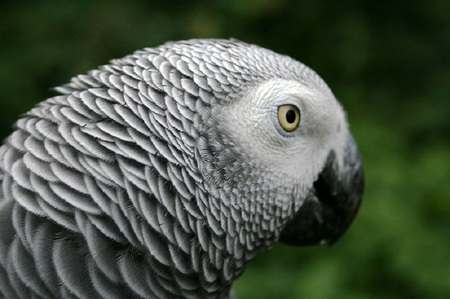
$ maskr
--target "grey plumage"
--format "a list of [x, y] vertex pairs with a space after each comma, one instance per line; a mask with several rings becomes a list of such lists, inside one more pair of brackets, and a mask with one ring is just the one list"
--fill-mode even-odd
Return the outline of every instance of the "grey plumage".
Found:
[[[333, 229], [338, 236], [347, 228], [356, 213], [362, 190], [361, 166], [342, 111], [325, 83], [311, 69], [292, 59], [255, 46], [232, 40], [191, 40], [145, 49], [72, 79], [70, 83], [56, 89], [60, 94], [39, 104], [16, 123], [17, 128], [0, 149], [0, 297], [11, 298], [227, 298], [233, 281], [243, 270], [245, 263], [283, 237], [283, 232], [307, 199], [320, 196], [312, 191], [330, 152], [335, 152], [337, 157], [330, 167], [348, 172], [346, 191], [357, 191], [351, 202], [342, 196], [346, 222]], [[300, 173], [291, 176], [292, 170], [274, 171], [276, 162], [271, 164], [273, 144], [259, 156], [253, 141], [244, 134], [234, 106], [250, 95], [257, 99], [259, 87], [274, 82], [275, 91], [288, 81], [320, 93], [322, 97], [333, 100], [328, 116], [336, 114], [336, 121], [323, 129], [328, 138], [330, 128], [340, 127], [336, 141], [320, 140], [316, 163], [297, 165]], [[335, 239], [319, 230], [316, 235], [317, 221], [314, 217], [314, 239]], [[253, 136], [259, 134], [258, 127], [247, 126]], [[344, 154], [351, 152], [349, 162]]]

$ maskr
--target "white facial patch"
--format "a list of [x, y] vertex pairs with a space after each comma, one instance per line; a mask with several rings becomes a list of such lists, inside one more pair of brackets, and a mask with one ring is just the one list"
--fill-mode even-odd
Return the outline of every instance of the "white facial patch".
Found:
[[[290, 183], [301, 182], [306, 186], [310, 186], [320, 172], [331, 149], [338, 152], [343, 150], [346, 140], [345, 116], [341, 107], [328, 89], [320, 90], [315, 87], [305, 86], [296, 81], [276, 79], [268, 81], [263, 83], [240, 98], [225, 106], [220, 113], [221, 122], [224, 128], [239, 145], [244, 154], [260, 171], [269, 172], [275, 181], [281, 179]], [[284, 131], [278, 120], [277, 112], [280, 105], [294, 105], [300, 110], [300, 122], [297, 128], [291, 132]]]

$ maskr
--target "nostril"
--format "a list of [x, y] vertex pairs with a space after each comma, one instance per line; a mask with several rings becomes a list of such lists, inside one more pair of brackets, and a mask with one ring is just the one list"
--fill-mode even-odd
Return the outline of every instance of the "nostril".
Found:
[[338, 193], [337, 179], [334, 175], [327, 167], [319, 175], [318, 179], [312, 184], [316, 193], [317, 198], [322, 205], [324, 209], [330, 209], [337, 213], [338, 207], [337, 199]]
[[337, 201], [339, 187], [339, 183], [337, 167], [335, 163], [336, 159], [336, 155], [334, 151], [331, 151], [328, 156], [326, 161], [325, 166], [322, 171], [319, 175], [317, 180], [313, 183], [313, 187], [316, 193], [316, 195], [320, 203], [322, 204], [324, 209], [329, 209], [328, 213], [329, 212], [335, 212], [339, 209], [339, 205]]
[[324, 176], [321, 173], [318, 178], [314, 183], [313, 185], [318, 199], [322, 204], [329, 206], [333, 205], [333, 198], [330, 186], [327, 183]]

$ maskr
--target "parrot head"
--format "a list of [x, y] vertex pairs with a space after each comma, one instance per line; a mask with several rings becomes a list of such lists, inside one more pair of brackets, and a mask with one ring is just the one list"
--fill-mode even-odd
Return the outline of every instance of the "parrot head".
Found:
[[208, 211], [214, 211], [214, 206], [218, 206], [230, 217], [224, 229], [228, 234], [235, 235], [245, 232], [244, 246], [250, 251], [270, 246], [277, 240], [293, 245], [331, 244], [343, 234], [352, 222], [359, 208], [363, 190], [363, 172], [361, 160], [356, 144], [350, 132], [343, 109], [323, 80], [313, 71], [304, 65], [288, 57], [254, 46], [247, 46], [245, 52], [239, 53], [242, 67], [248, 82], [242, 82], [239, 89], [223, 98], [211, 109], [202, 123], [199, 135], [198, 161], [205, 178], [206, 187], [214, 203]]

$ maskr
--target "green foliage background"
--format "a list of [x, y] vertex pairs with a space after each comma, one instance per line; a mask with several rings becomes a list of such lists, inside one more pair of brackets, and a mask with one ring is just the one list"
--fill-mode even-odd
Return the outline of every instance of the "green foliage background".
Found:
[[74, 75], [85, 72], [113, 58], [124, 56], [139, 48], [158, 45], [166, 41], [199, 37], [233, 37], [289, 55], [305, 63], [317, 71], [328, 83], [347, 110], [351, 127], [363, 155], [367, 180], [365, 197], [360, 213], [348, 233], [333, 247], [293, 248], [279, 244], [253, 261], [235, 285], [238, 298], [450, 298], [450, 29], [450, 1], [443, 0], [415, 1], [389, 0], [341, 1], [235, 0], [193, 1], [147, 1], [129, 0], [125, 1], [49, 0], [43, 1], [3, 0], [0, 6], [0, 138], [10, 134], [12, 122], [38, 102], [54, 94], [49, 88], [65, 83]]

